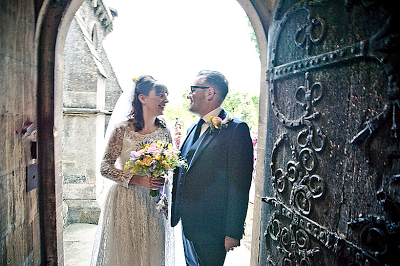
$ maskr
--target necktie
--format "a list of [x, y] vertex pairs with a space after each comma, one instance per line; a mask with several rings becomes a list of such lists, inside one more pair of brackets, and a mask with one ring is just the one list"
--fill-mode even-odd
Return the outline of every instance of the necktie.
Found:
[[206, 122], [202, 119], [200, 119], [196, 127], [195, 132], [195, 133], [192, 144], [196, 142], [199, 137], [203, 123]]

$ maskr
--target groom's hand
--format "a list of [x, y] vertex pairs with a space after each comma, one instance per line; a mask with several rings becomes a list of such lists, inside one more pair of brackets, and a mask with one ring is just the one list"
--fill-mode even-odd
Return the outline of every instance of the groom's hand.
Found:
[[239, 240], [226, 236], [225, 239], [225, 246], [226, 252], [228, 252], [232, 250], [234, 249], [232, 248], [239, 246], [240, 244], [240, 240]]

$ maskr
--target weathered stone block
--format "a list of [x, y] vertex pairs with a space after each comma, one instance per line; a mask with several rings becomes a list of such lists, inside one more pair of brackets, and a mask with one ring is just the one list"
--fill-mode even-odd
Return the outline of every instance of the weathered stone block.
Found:
[[37, 214], [32, 220], [31, 227], [32, 225], [32, 247], [33, 253], [32, 264], [35, 265], [39, 265], [41, 260], [40, 247], [40, 230], [39, 219], [39, 215]]
[[82, 174], [78, 175], [72, 175], [64, 174], [63, 176], [64, 180], [64, 184], [75, 183], [86, 183], [86, 176]]
[[63, 105], [64, 107], [77, 108], [91, 108], [95, 109], [96, 107], [96, 92], [75, 92], [65, 91], [64, 94]]
[[25, 210], [27, 210], [27, 203], [25, 200], [26, 188], [25, 183], [26, 185], [26, 177], [24, 169], [23, 171], [15, 171], [14, 173], [13, 184], [13, 207], [15, 211], [14, 210], [15, 227], [17, 228], [23, 226], [26, 220]]
[[73, 223], [86, 223], [97, 224], [101, 212], [101, 208], [96, 200], [65, 200], [65, 201], [68, 206], [68, 224]]
[[96, 192], [95, 185], [93, 184], [64, 184], [63, 190], [64, 198], [65, 199], [96, 199]]
[[15, 260], [15, 248], [14, 250], [15, 245], [14, 238], [14, 234], [15, 233], [11, 232], [7, 235], [6, 240], [6, 249], [7, 261], [7, 265], [15, 265], [16, 261]]
[[9, 180], [11, 175], [5, 175], [0, 178], [0, 195], [2, 195], [0, 198], [0, 235], [2, 238], [6, 236], [11, 229], [10, 226], [10, 208], [12, 208], [12, 198], [11, 191], [9, 188]]

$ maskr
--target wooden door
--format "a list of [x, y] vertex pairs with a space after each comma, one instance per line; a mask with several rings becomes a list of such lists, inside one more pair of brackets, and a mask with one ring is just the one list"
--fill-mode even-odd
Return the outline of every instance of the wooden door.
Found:
[[398, 80], [399, 70], [399, 9], [395, 1], [332, 0], [288, 1], [277, 1], [269, 33], [267, 82], [268, 96], [266, 167], [261, 229], [264, 234], [261, 239], [259, 265], [398, 265], [400, 244], [400, 150], [399, 139], [400, 113]]

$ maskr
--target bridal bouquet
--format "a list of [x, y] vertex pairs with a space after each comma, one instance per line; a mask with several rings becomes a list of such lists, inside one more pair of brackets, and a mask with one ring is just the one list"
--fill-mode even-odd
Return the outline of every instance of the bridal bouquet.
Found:
[[[185, 160], [180, 155], [180, 151], [173, 148], [172, 144], [166, 141], [155, 141], [155, 140], [146, 138], [140, 145], [139, 150], [131, 152], [130, 158], [126, 163], [124, 168], [134, 174], [143, 174], [155, 178], [167, 175], [177, 167], [187, 167]], [[157, 206], [160, 212], [165, 213], [168, 208], [168, 204], [167, 199], [163, 192], [163, 188], [155, 190], [150, 190], [150, 196], [155, 197], [161, 194], [161, 196]]]

